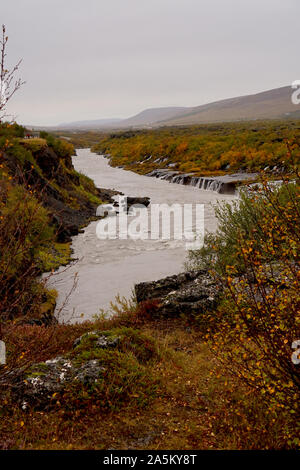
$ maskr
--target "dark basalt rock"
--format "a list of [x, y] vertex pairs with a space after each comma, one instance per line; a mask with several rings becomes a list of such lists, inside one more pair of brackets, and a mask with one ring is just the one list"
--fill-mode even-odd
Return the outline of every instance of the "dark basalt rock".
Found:
[[127, 199], [127, 207], [129, 208], [133, 205], [140, 204], [146, 206], [144, 207], [148, 207], [150, 203], [150, 198], [148, 197], [132, 197], [128, 196]]
[[145, 282], [135, 285], [135, 292], [138, 303], [144, 302], [148, 300], [160, 300], [158, 308], [158, 313], [165, 316], [177, 316], [183, 313], [188, 314], [197, 314], [208, 310], [212, 310], [217, 304], [221, 290], [221, 286], [205, 271], [191, 271], [168, 277], [152, 282]]
[[[33, 152], [35, 159], [42, 171], [44, 176], [50, 180], [53, 178], [55, 178], [57, 182], [57, 177], [59, 176], [62, 182], [66, 180], [65, 173], [61, 166], [60, 160], [54, 150], [48, 147], [43, 148], [45, 149], [41, 149], [37, 152]], [[64, 157], [64, 164], [68, 169], [72, 169], [72, 159], [70, 155]], [[79, 176], [75, 174], [67, 174], [69, 179], [71, 175], [72, 180], [75, 184], [79, 184]]]
[[[117, 201], [115, 201], [111, 204], [104, 204], [98, 207], [97, 212], [96, 211], [97, 216], [101, 216], [114, 215], [119, 214], [119, 210], [115, 209], [116, 208], [120, 209], [120, 210], [129, 212], [130, 208], [135, 205], [140, 205], [146, 207], [148, 207], [150, 203], [150, 198], [146, 197], [136, 197], [126, 196], [126, 199]], [[118, 193], [121, 194], [123, 193]]]

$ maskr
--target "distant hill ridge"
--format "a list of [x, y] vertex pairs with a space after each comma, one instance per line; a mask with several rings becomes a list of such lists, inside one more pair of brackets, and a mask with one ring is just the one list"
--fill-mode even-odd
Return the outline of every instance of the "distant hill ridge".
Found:
[[164, 122], [165, 125], [193, 124], [213, 122], [262, 119], [266, 119], [283, 118], [296, 113], [300, 115], [300, 107], [292, 103], [291, 97], [292, 95], [292, 88], [289, 86], [279, 88], [255, 94], [231, 98], [191, 108], [188, 112]]
[[92, 120], [76, 121], [68, 123], [63, 123], [58, 126], [59, 128], [68, 129], [80, 128], [83, 129], [88, 129], [96, 127], [108, 126], [112, 126], [116, 125], [120, 122], [122, 122], [122, 119], [114, 118], [116, 119], [102, 119]]
[[78, 121], [59, 125], [58, 129], [113, 129], [136, 128], [196, 124], [230, 121], [266, 119], [280, 119], [288, 117], [300, 118], [300, 106], [293, 104], [291, 98], [293, 89], [289, 86], [278, 88], [254, 94], [226, 99], [194, 107], [168, 107], [152, 108], [144, 110], [136, 115], [126, 119], [103, 119], [84, 121]]

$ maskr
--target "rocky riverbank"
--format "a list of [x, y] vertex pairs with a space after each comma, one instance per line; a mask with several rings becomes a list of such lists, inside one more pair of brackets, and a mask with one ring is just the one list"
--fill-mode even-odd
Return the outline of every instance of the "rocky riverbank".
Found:
[[[176, 164], [169, 164], [164, 168], [157, 168], [145, 174], [147, 176], [156, 178], [167, 181], [171, 183], [189, 186], [192, 186], [198, 189], [214, 191], [220, 194], [233, 195], [237, 193], [237, 190], [240, 185], [256, 181], [258, 177], [258, 173], [252, 173], [244, 171], [241, 171], [234, 173], [216, 176], [198, 176], [193, 173], [183, 173], [179, 171], [171, 169], [170, 168], [176, 166]], [[169, 159], [160, 158], [153, 161], [159, 166]], [[148, 157], [143, 160], [135, 163], [138, 165], [142, 165], [147, 162], [152, 157]], [[102, 155], [111, 163], [111, 155], [109, 154]], [[119, 166], [116, 168], [131, 169], [127, 167]]]
[[9, 150], [2, 155], [9, 171], [13, 176], [15, 184], [24, 186], [39, 195], [40, 200], [44, 207], [48, 209], [51, 217], [51, 223], [57, 228], [57, 237], [59, 242], [71, 242], [71, 236], [77, 235], [82, 227], [95, 217], [97, 206], [102, 202], [114, 203], [113, 196], [119, 192], [110, 189], [96, 188], [92, 181], [75, 171], [72, 163], [71, 152], [60, 154], [58, 150], [50, 146], [45, 139], [39, 139], [37, 143], [35, 138], [30, 140], [19, 143], [19, 153], [24, 152], [22, 159], [17, 152]]
[[138, 303], [143, 303], [149, 301], [156, 301], [157, 308], [157, 312], [164, 317], [176, 317], [182, 314], [186, 314], [191, 316], [195, 314], [200, 315], [204, 312], [211, 310], [216, 307], [221, 288], [213, 278], [206, 271], [201, 270], [197, 271], [190, 271], [167, 277], [156, 281], [139, 283], [135, 285], [135, 294]]

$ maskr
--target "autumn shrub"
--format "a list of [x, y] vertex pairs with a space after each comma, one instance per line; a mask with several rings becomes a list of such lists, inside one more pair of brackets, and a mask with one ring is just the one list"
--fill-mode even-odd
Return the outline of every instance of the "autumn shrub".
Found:
[[275, 420], [285, 418], [281, 438], [282, 446], [295, 446], [299, 445], [299, 422], [300, 372], [299, 365], [292, 361], [293, 342], [300, 339], [299, 253], [300, 245], [300, 213], [299, 200], [300, 196], [298, 184], [286, 182], [279, 188], [275, 188], [264, 182], [258, 194], [244, 195], [238, 207], [226, 207], [218, 213], [220, 220], [220, 227], [210, 246], [209, 255], [213, 261], [210, 272], [224, 285], [223, 302], [215, 313], [211, 330], [207, 335], [218, 358], [228, 370], [249, 387], [268, 404], [267, 411]]
[[37, 313], [39, 306], [43, 301], [44, 291], [42, 283], [37, 280], [37, 276], [41, 269], [40, 258], [41, 253], [48, 250], [54, 239], [54, 230], [49, 224], [49, 215], [35, 196], [21, 186], [12, 183], [10, 177], [6, 177], [6, 173], [2, 172], [0, 191], [0, 294], [1, 298], [0, 315], [1, 321], [19, 316], [29, 312]]
[[23, 145], [17, 140], [10, 140], [7, 145], [6, 147], [6, 151], [9, 156], [16, 162], [18, 167], [19, 166], [22, 170], [27, 164], [29, 167], [34, 166], [38, 171], [39, 169], [35, 161], [31, 152], [30, 148]]
[[[49, 272], [68, 262], [71, 254], [69, 243], [57, 243], [66, 241], [59, 237], [64, 220], [61, 216], [65, 207], [71, 212], [86, 207], [89, 212], [101, 202], [97, 196], [98, 192], [90, 179], [76, 173], [72, 165], [71, 157], [74, 152], [73, 145], [46, 133], [40, 138], [23, 139], [25, 129], [17, 125], [1, 124], [0, 129], [0, 299], [0, 319], [3, 321], [21, 316], [38, 317], [44, 309], [44, 303], [49, 304], [44, 280], [40, 280], [36, 277], [44, 271]], [[53, 168], [53, 173], [43, 166], [43, 159], [48, 159]], [[58, 205], [54, 199], [59, 200]]]
[[23, 138], [25, 134], [26, 129], [22, 126], [16, 123], [3, 122], [1, 123], [0, 124], [0, 140], [2, 137], [9, 138], [14, 137]]
[[[43, 282], [37, 281], [37, 276], [40, 271], [38, 264], [39, 255], [53, 239], [53, 231], [49, 224], [49, 216], [36, 197], [34, 189], [28, 184], [23, 186], [17, 183], [23, 178], [21, 167], [17, 167], [20, 171], [16, 180], [4, 157], [4, 152], [9, 152], [17, 138], [24, 133], [20, 126], [3, 124], [0, 128], [0, 133], [6, 135], [5, 141], [1, 143], [0, 156], [0, 300], [0, 335], [2, 325], [7, 321], [19, 316], [40, 314], [40, 307], [44, 302], [49, 300], [48, 295]], [[23, 149], [26, 158], [29, 153]]]
[[[109, 154], [111, 165], [116, 166], [121, 166], [139, 173], [147, 173], [156, 168], [167, 168], [169, 164], [181, 172], [192, 172], [197, 175], [216, 175], [243, 170], [254, 172], [266, 169], [266, 170], [275, 169], [275, 174], [279, 170], [287, 174], [295, 163], [299, 165], [299, 127], [297, 121], [274, 122], [270, 121], [259, 121], [261, 122], [204, 124], [196, 126], [164, 127], [148, 130], [121, 131], [117, 133], [105, 134], [99, 132], [99, 142], [91, 148], [95, 153]], [[87, 135], [91, 139], [91, 146], [96, 136]], [[287, 144], [289, 148], [287, 153]]]

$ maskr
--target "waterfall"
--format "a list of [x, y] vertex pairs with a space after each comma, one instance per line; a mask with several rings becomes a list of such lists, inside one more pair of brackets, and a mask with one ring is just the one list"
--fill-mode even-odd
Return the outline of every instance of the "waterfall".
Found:
[[192, 186], [201, 190], [208, 190], [223, 194], [236, 194], [236, 186], [241, 182], [256, 178], [258, 174], [242, 173], [230, 174], [218, 176], [206, 177], [197, 177], [190, 173], [184, 174], [164, 168], [162, 169], [156, 169], [147, 174], [147, 176], [155, 177], [172, 183]]

